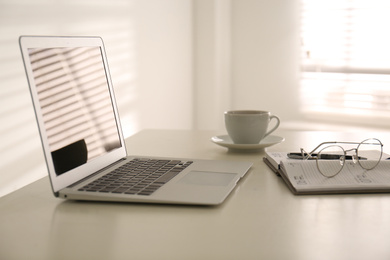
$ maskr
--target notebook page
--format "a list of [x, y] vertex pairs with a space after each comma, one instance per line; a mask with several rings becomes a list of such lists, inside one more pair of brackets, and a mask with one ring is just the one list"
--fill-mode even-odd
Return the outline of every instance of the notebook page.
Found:
[[[286, 161], [281, 163], [281, 164], [291, 183], [297, 190], [310, 189], [325, 189], [334, 188], [338, 189], [359, 188], [370, 187], [368, 188], [383, 187], [390, 187], [390, 161], [381, 161], [377, 166], [377, 167], [371, 170], [365, 170], [358, 164], [356, 164], [351, 161], [346, 162], [341, 172], [337, 175], [331, 178], [324, 177], [319, 171], [316, 165], [316, 161]], [[330, 163], [328, 167], [333, 167]], [[338, 163], [337, 161], [332, 163]]]

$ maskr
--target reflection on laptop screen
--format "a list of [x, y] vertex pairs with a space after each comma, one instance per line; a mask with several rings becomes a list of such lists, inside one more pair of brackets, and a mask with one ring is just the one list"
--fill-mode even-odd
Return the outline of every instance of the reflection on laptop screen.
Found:
[[85, 163], [90, 160], [119, 147], [120, 142], [113, 110], [100, 48], [96, 47], [78, 47], [76, 48], [50, 48], [46, 49], [38, 48], [29, 49], [29, 54], [46, 132], [55, 169], [57, 176]]

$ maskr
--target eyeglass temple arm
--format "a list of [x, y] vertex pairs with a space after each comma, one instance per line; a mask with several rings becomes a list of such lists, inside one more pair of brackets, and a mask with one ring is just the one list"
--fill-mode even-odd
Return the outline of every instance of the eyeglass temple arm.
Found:
[[[316, 147], [309, 153], [306, 154], [310, 155], [316, 151], [317, 149], [323, 145], [328, 144], [335, 144], [339, 143], [348, 144], [360, 144], [360, 142], [348, 142], [332, 141], [326, 141], [328, 142], [323, 142]], [[303, 154], [304, 150], [301, 147], [301, 152], [303, 156]], [[379, 141], [381, 146], [383, 147], [383, 144], [378, 140]]]
[[[310, 155], [314, 153], [317, 149], [323, 145], [328, 144], [332, 144], [339, 143], [341, 142], [333, 141], [329, 141], [327, 142], [323, 142], [321, 143], [310, 152], [306, 154], [309, 155]], [[302, 156], [304, 151], [302, 148], [301, 148]]]

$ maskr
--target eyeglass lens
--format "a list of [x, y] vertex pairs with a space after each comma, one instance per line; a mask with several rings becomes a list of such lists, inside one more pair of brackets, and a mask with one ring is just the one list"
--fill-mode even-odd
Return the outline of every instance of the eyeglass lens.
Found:
[[345, 158], [345, 154], [344, 150], [341, 146], [335, 145], [331, 145], [333, 146], [328, 146], [324, 148], [318, 153], [317, 158], [317, 167], [321, 174], [325, 176], [326, 177], [332, 177], [338, 174], [342, 169], [344, 164]]
[[382, 153], [382, 145], [380, 141], [376, 139], [368, 139], [360, 143], [357, 149], [357, 154], [359, 157], [363, 157], [365, 159], [359, 159], [358, 161], [362, 168], [369, 170], [372, 169], [377, 166], [381, 159]]
[[338, 145], [334, 145], [328, 146], [324, 148], [318, 153], [317, 158], [317, 167], [321, 174], [327, 177], [332, 177], [338, 174], [342, 169], [346, 160], [353, 159], [354, 163], [358, 162], [361, 167], [367, 170], [370, 170], [376, 167], [380, 161], [382, 156], [382, 143], [377, 139], [367, 139], [360, 143], [356, 149], [356, 155], [348, 155], [345, 153], [355, 151], [355, 149], [346, 150], [342, 147]]

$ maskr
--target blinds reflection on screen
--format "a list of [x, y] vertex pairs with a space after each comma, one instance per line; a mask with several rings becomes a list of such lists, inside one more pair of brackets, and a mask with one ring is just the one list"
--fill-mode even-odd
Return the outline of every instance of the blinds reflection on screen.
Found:
[[85, 142], [88, 160], [96, 157], [120, 146], [119, 138], [107, 83], [106, 75], [104, 70], [100, 48], [94, 47], [72, 48], [30, 49], [29, 52], [39, 99], [46, 131], [48, 137], [51, 153], [60, 150], [80, 141]]

